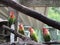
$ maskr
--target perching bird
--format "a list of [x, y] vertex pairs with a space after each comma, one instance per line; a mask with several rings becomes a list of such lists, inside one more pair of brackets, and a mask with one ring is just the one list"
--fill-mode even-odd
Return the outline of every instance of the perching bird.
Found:
[[43, 28], [43, 37], [45, 41], [45, 42], [49, 42], [51, 39], [50, 34], [47, 28]]
[[13, 11], [11, 11], [10, 14], [9, 18], [8, 16], [9, 26], [10, 26], [15, 23], [16, 18]]
[[36, 42], [38, 42], [38, 37], [36, 33], [33, 28], [30, 27], [29, 30], [31, 39], [35, 41]]
[[24, 28], [23, 24], [20, 24], [19, 27], [19, 33], [20, 33], [24, 35]]

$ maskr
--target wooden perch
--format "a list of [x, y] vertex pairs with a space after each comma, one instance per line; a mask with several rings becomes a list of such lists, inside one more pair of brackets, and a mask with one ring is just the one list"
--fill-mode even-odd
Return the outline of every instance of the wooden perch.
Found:
[[21, 34], [16, 32], [16, 31], [12, 29], [7, 26], [3, 25], [2, 27], [8, 31], [14, 34], [15, 34], [16, 37], [19, 37], [23, 39], [24, 40], [32, 40], [30, 38], [25, 36]]
[[60, 41], [54, 41], [52, 42], [45, 42], [42, 44], [60, 44]]
[[[23, 44], [32, 45], [41, 45], [52, 44], [60, 44], [60, 42], [53, 42], [47, 43], [41, 44], [43, 43], [38, 43], [26, 42], [16, 42], [16, 45], [25, 45]], [[1, 44], [0, 45], [10, 45], [10, 41], [9, 43], [5, 43]]]
[[[19, 45], [27, 45], [25, 44], [30, 45], [46, 45], [44, 44], [39, 44], [35, 43], [25, 42], [17, 42], [14, 44]], [[9, 43], [5, 43], [1, 44], [0, 45], [10, 45], [10, 41]]]
[[18, 11], [19, 11], [27, 15], [37, 19], [46, 24], [55, 28], [60, 30], [60, 22], [55, 21], [48, 18], [37, 12], [26, 7], [20, 4], [18, 4], [15, 2], [11, 0], [0, 0], [1, 3], [5, 5], [9, 6], [17, 10]]

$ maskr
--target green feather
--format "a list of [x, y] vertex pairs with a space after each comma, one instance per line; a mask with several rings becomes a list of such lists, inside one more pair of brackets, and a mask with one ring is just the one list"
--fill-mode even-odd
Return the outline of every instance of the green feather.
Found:
[[44, 35], [44, 38], [45, 42], [49, 42], [51, 40], [50, 35]]
[[38, 38], [36, 34], [35, 33], [31, 35], [30, 34], [31, 39], [37, 42], [38, 42]]
[[24, 36], [24, 31], [22, 30], [20, 31], [19, 29], [19, 33], [23, 34]]
[[15, 23], [16, 18], [13, 19], [9, 18], [8, 17], [9, 25], [10, 26]]

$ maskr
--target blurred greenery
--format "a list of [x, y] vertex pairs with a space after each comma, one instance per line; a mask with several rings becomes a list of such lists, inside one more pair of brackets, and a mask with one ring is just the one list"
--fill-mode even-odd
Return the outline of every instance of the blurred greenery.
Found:
[[53, 20], [60, 22], [60, 7], [49, 7], [48, 12], [48, 16], [47, 17]]

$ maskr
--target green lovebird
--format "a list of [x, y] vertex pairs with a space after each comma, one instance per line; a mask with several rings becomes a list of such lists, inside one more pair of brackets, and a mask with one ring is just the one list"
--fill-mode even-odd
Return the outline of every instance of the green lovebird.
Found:
[[36, 33], [32, 27], [30, 27], [29, 30], [31, 39], [35, 41], [36, 42], [38, 42], [38, 37]]
[[19, 27], [19, 33], [20, 33], [24, 35], [24, 28], [23, 24], [20, 24]]
[[11, 11], [10, 14], [9, 18], [8, 16], [9, 26], [10, 26], [15, 23], [16, 18], [13, 11]]
[[51, 39], [50, 34], [47, 28], [43, 28], [43, 37], [45, 41], [45, 42], [49, 42]]

